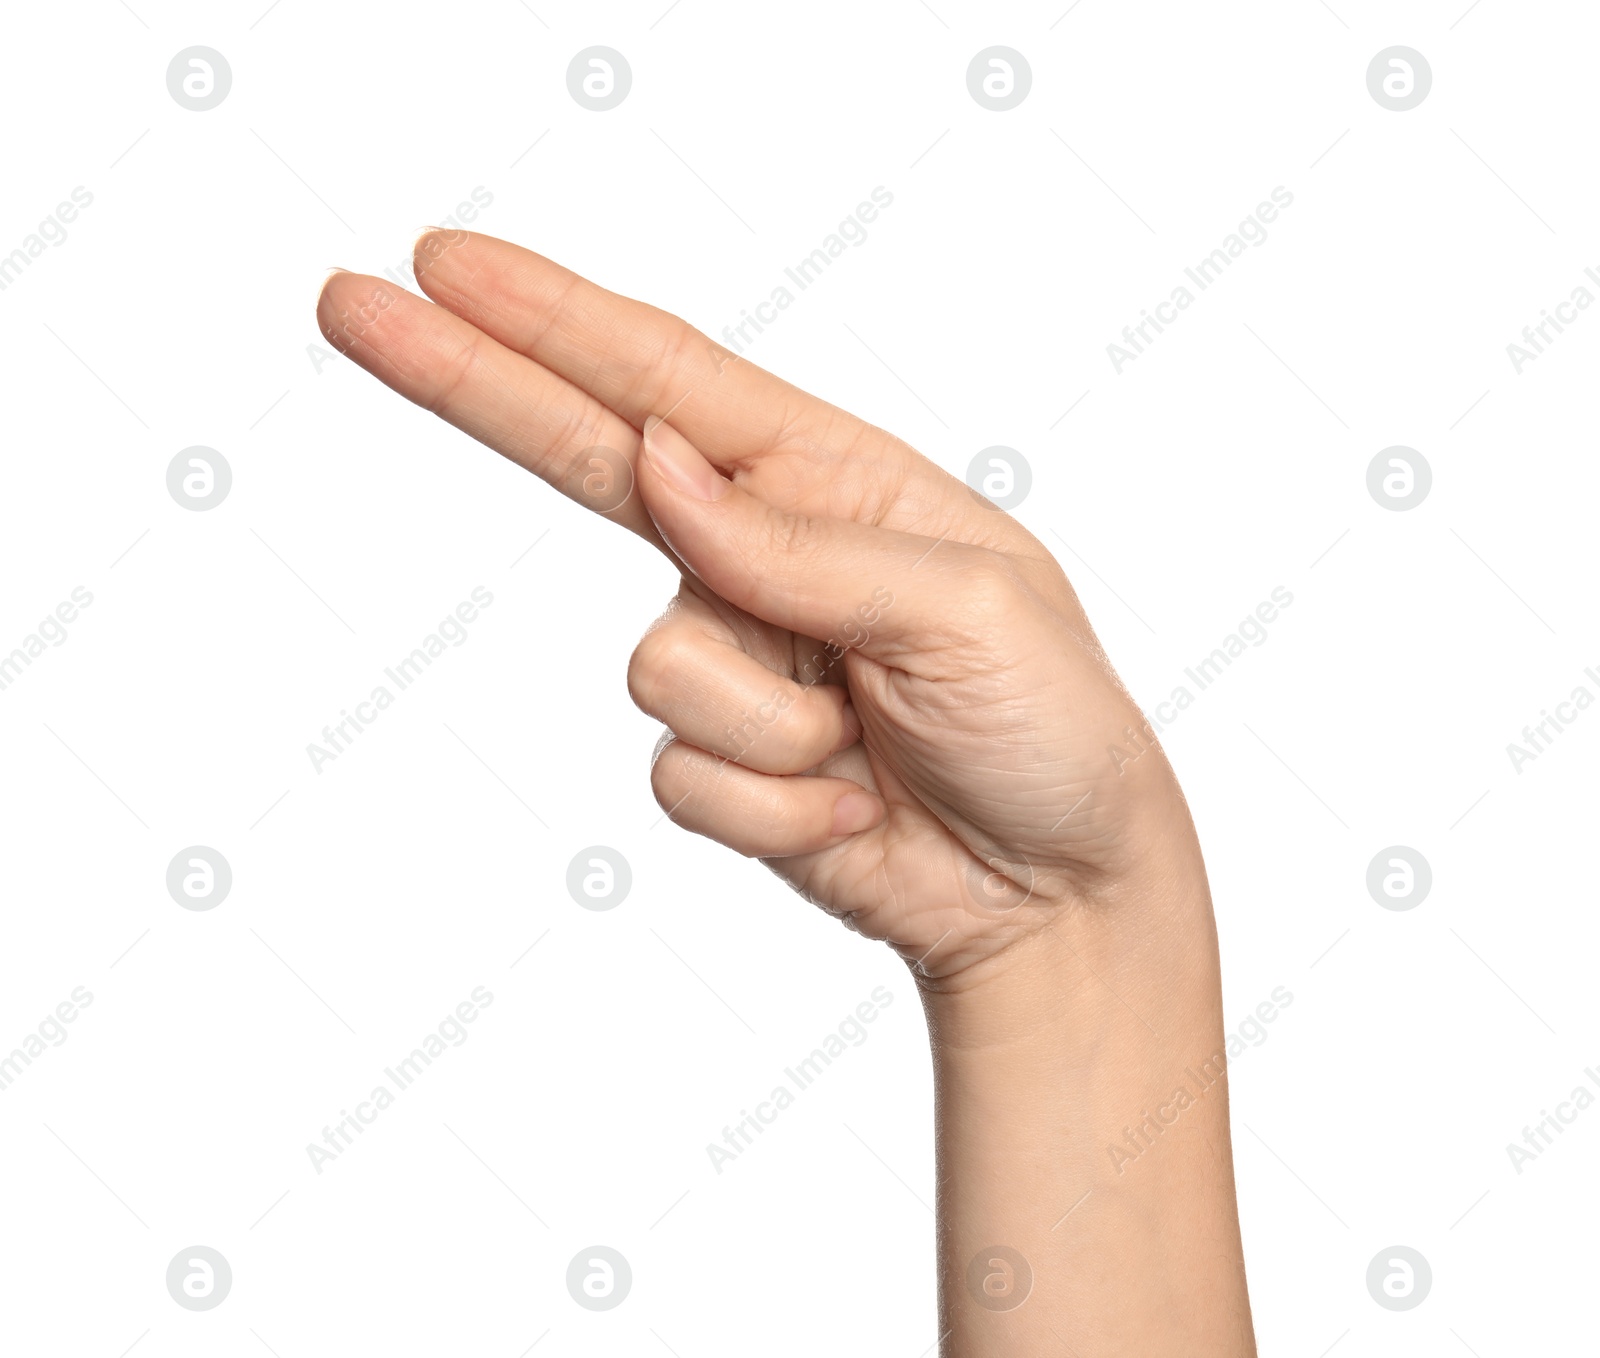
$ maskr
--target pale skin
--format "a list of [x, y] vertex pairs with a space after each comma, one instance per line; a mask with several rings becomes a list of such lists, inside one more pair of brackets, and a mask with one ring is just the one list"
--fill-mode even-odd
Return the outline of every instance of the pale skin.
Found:
[[668, 727], [650, 770], [655, 797], [679, 825], [756, 858], [848, 927], [891, 946], [912, 968], [928, 1020], [937, 1092], [939, 1331], [945, 1358], [1076, 1353], [1082, 1358], [1240, 1358], [1255, 1354], [1233, 1182], [1216, 933], [1200, 847], [1181, 791], [1143, 716], [1112, 670], [1063, 571], [1033, 535], [903, 442], [737, 357], [670, 314], [609, 292], [538, 255], [484, 235], [432, 230], [417, 240], [415, 269], [427, 301], [375, 277], [336, 271], [323, 286], [317, 318], [327, 340], [387, 385], [659, 548], [682, 577], [677, 595], [636, 649], [627, 676], [634, 702]]

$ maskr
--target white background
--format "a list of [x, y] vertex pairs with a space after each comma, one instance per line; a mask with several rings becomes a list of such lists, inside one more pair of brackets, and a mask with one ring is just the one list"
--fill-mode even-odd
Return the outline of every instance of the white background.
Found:
[[[1518, 375], [1505, 347], [1600, 265], [1593, 161], [1595, 16], [1582, 4], [1265, 0], [1240, 4], [717, 3], [337, 4], [86, 0], [7, 7], [0, 65], [6, 146], [0, 253], [19, 247], [78, 185], [94, 202], [0, 294], [6, 426], [0, 651], [8, 652], [79, 585], [94, 602], [0, 697], [6, 836], [0, 1051], [18, 1043], [79, 985], [94, 1002], [0, 1097], [6, 1229], [0, 1233], [0, 1348], [64, 1355], [416, 1353], [678, 1354], [854, 1352], [917, 1358], [935, 1342], [929, 1065], [913, 985], [899, 962], [795, 900], [765, 871], [661, 822], [645, 773], [656, 730], [626, 699], [625, 659], [675, 584], [654, 554], [320, 349], [312, 303], [327, 266], [382, 272], [478, 187], [493, 197], [475, 223], [720, 333], [881, 184], [893, 206], [751, 349], [751, 358], [908, 439], [957, 474], [987, 445], [1020, 449], [1034, 477], [1018, 516], [1061, 556], [1134, 695], [1156, 704], [1278, 585], [1294, 604], [1163, 736], [1196, 812], [1217, 903], [1230, 1028], [1281, 985], [1294, 999], [1231, 1073], [1241, 1207], [1255, 1316], [1264, 1354], [1526, 1354], [1589, 1334], [1599, 1111], [1589, 1110], [1519, 1175], [1505, 1150], [1598, 1066], [1592, 709], [1519, 774], [1505, 747], [1600, 664], [1593, 600], [1593, 311]], [[478, 585], [495, 603], [347, 754], [315, 773], [305, 747]], [[848, 1053], [721, 1176], [704, 1149], [879, 985], [895, 1002]], [[1249, 253], [1119, 376], [1105, 349], [1281, 184], [1295, 200]], [[478, 985], [495, 1001], [425, 1076], [319, 1176], [305, 1150]], [[620, 1249], [635, 1272], [625, 1304], [596, 1315], [567, 1296], [567, 1261], [594, 1243]], [[235, 1283], [219, 1309], [191, 1314], [166, 1294], [167, 1261], [196, 1243], [227, 1256]], [[579, 910], [564, 887], [573, 854], [600, 843], [627, 856], [635, 885], [615, 911]], [[1367, 1295], [1367, 1262], [1394, 1243], [1421, 1250], [1435, 1277], [1424, 1305], [1393, 1314]], [[594, 114], [568, 96], [566, 63], [594, 43], [623, 52], [635, 83], [620, 108]], [[234, 887], [214, 911], [179, 910], [164, 886], [168, 861], [195, 843], [226, 855]], [[1380, 910], [1364, 886], [1368, 861], [1395, 843], [1426, 855], [1435, 884], [1416, 910]], [[1400, 43], [1426, 54], [1434, 88], [1413, 112], [1381, 109], [1364, 83], [1372, 55]], [[979, 108], [964, 83], [970, 57], [996, 43], [1026, 55], [1034, 87], [1011, 113]], [[186, 512], [166, 492], [167, 463], [195, 443], [226, 456], [234, 487], [217, 510]], [[1398, 443], [1423, 452], [1435, 481], [1419, 509], [1389, 512], [1365, 488], [1373, 454]], [[200, 43], [227, 56], [233, 89], [211, 112], [181, 109], [164, 84], [172, 55]]]

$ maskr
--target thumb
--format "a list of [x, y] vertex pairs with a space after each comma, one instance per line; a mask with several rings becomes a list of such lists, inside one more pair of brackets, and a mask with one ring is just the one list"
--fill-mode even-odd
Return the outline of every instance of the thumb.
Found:
[[639, 482], [644, 503], [661, 534], [693, 574], [728, 602], [776, 626], [878, 657], [911, 649], [928, 637], [951, 612], [953, 590], [971, 585], [981, 558], [1004, 565], [993, 553], [959, 543], [893, 531], [847, 520], [792, 513], [767, 504], [724, 476], [679, 432], [653, 415], [645, 424]]

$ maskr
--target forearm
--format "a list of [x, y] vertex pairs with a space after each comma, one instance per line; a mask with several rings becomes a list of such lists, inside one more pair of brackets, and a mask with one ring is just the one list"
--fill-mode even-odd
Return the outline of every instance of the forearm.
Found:
[[1216, 939], [1203, 882], [1158, 908], [1081, 913], [1035, 935], [1025, 955], [954, 993], [925, 989], [936, 1076], [941, 1333], [947, 1358], [992, 1358], [1072, 1351], [1088, 1357], [1246, 1358], [1254, 1353], [1233, 1184]]

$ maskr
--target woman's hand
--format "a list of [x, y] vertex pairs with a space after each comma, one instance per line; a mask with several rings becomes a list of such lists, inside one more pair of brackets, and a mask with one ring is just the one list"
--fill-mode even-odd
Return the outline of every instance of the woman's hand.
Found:
[[376, 278], [338, 272], [326, 282], [317, 313], [327, 339], [390, 386], [662, 548], [685, 573], [678, 599], [638, 646], [627, 678], [636, 702], [673, 732], [653, 763], [654, 792], [677, 823], [765, 861], [802, 893], [867, 936], [888, 941], [931, 983], [946, 986], [1073, 913], [1132, 907], [1199, 866], [1192, 826], [1167, 764], [1105, 658], [1063, 572], [1023, 527], [899, 440], [739, 359], [677, 318], [608, 292], [533, 253], [483, 235], [427, 232], [415, 245], [416, 276], [435, 307]]
[[341, 273], [327, 280], [318, 308], [324, 335], [382, 381], [660, 547], [683, 573], [678, 599], [638, 646], [628, 676], [634, 700], [671, 729], [652, 767], [656, 797], [677, 822], [768, 863], [806, 896], [913, 962], [931, 1026], [938, 1108], [940, 1328], [950, 1356], [1057, 1352], [1238, 1358], [1253, 1353], [1232, 1179], [1215, 932], [1197, 842], [1170, 770], [1105, 659], [1062, 571], [1026, 530], [898, 440], [738, 359], [678, 319], [610, 293], [533, 254], [484, 236], [432, 231], [416, 244], [416, 274], [434, 306], [375, 278]]

